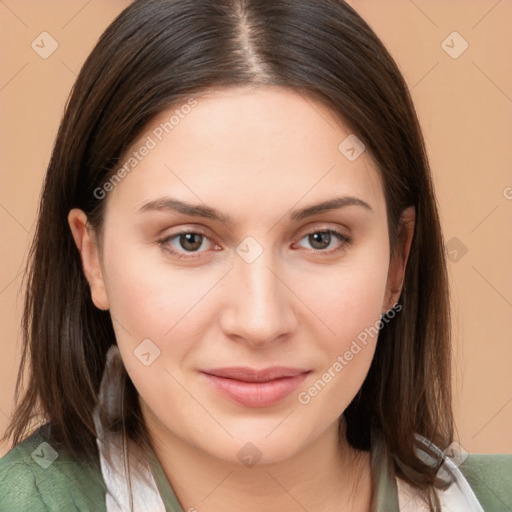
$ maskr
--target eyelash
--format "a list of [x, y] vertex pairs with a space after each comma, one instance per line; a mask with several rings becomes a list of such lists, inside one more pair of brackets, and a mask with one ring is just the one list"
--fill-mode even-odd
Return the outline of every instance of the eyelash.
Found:
[[[159, 246], [164, 250], [174, 256], [180, 259], [187, 259], [191, 260], [199, 258], [204, 251], [185, 253], [169, 248], [168, 242], [182, 235], [189, 234], [198, 234], [210, 240], [210, 238], [204, 233], [200, 231], [194, 231], [183, 231], [166, 237], [158, 241]], [[299, 241], [313, 234], [324, 233], [332, 235], [341, 242], [341, 246], [337, 248], [328, 250], [312, 249], [309, 253], [329, 255], [342, 251], [352, 244], [352, 239], [346, 235], [336, 230], [330, 229], [318, 229], [305, 234]]]

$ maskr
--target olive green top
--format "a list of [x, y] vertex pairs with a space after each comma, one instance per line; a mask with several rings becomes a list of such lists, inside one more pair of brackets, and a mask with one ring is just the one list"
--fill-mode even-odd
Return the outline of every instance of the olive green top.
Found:
[[[75, 458], [58, 446], [52, 447], [48, 442], [48, 427], [44, 425], [0, 459], [0, 512], [87, 512], [106, 512], [105, 487], [99, 459], [93, 464], [88, 464]], [[470, 455], [459, 467], [486, 512], [512, 512], [512, 455]], [[389, 464], [382, 453], [372, 447], [371, 458], [375, 495], [374, 512], [399, 512], [397, 487], [394, 475], [388, 471]], [[177, 499], [154, 452], [149, 454], [150, 467], [167, 512], [184, 512]]]

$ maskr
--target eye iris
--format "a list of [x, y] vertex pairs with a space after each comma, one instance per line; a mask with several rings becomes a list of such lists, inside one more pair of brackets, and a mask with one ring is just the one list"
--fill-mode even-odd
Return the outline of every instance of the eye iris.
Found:
[[[331, 239], [331, 234], [327, 232], [319, 232], [309, 235], [309, 239], [311, 243], [312, 246], [316, 249], [324, 249], [328, 246], [329, 246]], [[316, 244], [319, 243], [321, 247], [316, 247], [315, 244]]]
[[179, 239], [181, 247], [186, 250], [190, 250], [192, 251], [196, 250], [201, 247], [202, 241], [202, 235], [198, 233], [184, 233], [186, 234], [181, 234]]

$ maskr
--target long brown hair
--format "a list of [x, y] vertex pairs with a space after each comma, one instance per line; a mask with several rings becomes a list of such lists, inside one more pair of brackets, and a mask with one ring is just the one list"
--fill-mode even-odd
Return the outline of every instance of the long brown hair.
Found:
[[[30, 252], [23, 322], [23, 354], [16, 387], [17, 408], [3, 439], [19, 443], [26, 435], [33, 420], [39, 417], [52, 424], [52, 435], [76, 455], [93, 458], [96, 454], [95, 431], [92, 417], [108, 348], [116, 342], [110, 314], [95, 308], [67, 222], [68, 211], [80, 207], [100, 235], [105, 203], [93, 193], [114, 174], [124, 152], [154, 116], [169, 107], [212, 88], [251, 84], [289, 87], [326, 104], [362, 140], [381, 172], [385, 193], [392, 251], [396, 246], [400, 213], [411, 204], [416, 208], [416, 223], [400, 301], [403, 311], [381, 329], [374, 359], [364, 385], [345, 412], [348, 440], [356, 449], [369, 450], [371, 428], [381, 433], [398, 475], [424, 492], [432, 506], [435, 469], [425, 465], [414, 451], [416, 432], [445, 449], [453, 439], [450, 370], [450, 326], [448, 285], [443, 241], [429, 166], [418, 120], [406, 85], [397, 66], [375, 33], [350, 6], [339, 0], [138, 0], [123, 11], [109, 26], [86, 61], [74, 85], [59, 130], [43, 188], [36, 234]], [[133, 384], [126, 375], [123, 427], [133, 440], [142, 445], [149, 442]], [[30, 372], [29, 384], [20, 400], [23, 370], [28, 363]]]

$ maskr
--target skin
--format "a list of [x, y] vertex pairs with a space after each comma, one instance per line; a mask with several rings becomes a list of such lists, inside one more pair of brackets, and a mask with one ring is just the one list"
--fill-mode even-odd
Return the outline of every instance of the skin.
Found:
[[[369, 454], [354, 452], [343, 435], [337, 447], [339, 418], [361, 386], [368, 371], [377, 339], [373, 337], [308, 404], [299, 403], [298, 394], [307, 390], [346, 352], [358, 335], [377, 321], [399, 298], [414, 226], [414, 209], [404, 210], [399, 249], [391, 260], [385, 199], [380, 175], [367, 150], [350, 162], [337, 147], [352, 132], [322, 104], [287, 88], [268, 87], [213, 90], [198, 97], [198, 103], [103, 200], [107, 201], [102, 244], [97, 240], [82, 210], [71, 210], [69, 222], [97, 308], [110, 309], [123, 362], [140, 396], [141, 407], [157, 456], [185, 512], [193, 507], [200, 512], [240, 510], [241, 502], [245, 511], [335, 511], [343, 505], [354, 511], [370, 511], [371, 485]], [[261, 369], [278, 364], [311, 370], [301, 387], [273, 406], [256, 408], [244, 407], [223, 396], [198, 371], [202, 369], [242, 365]], [[166, 195], [196, 204], [205, 204], [233, 217], [233, 225], [165, 210], [139, 212], [141, 205]], [[354, 204], [292, 222], [289, 212], [340, 196], [353, 196], [366, 202], [372, 210]], [[146, 367], [133, 352], [145, 338], [159, 348], [161, 354]], [[250, 235], [263, 252], [250, 264], [236, 253], [237, 247]], [[236, 453], [250, 441], [262, 456], [251, 468], [241, 463]], [[126, 154], [140, 147], [156, 127], [173, 113], [175, 106], [154, 119]], [[162, 244], [158, 242], [182, 231], [193, 232], [202, 231], [195, 250], [177, 235]], [[328, 229], [336, 230], [353, 240], [349, 244], [332, 239], [308, 236]], [[172, 248], [190, 258], [177, 258], [164, 248]]]

